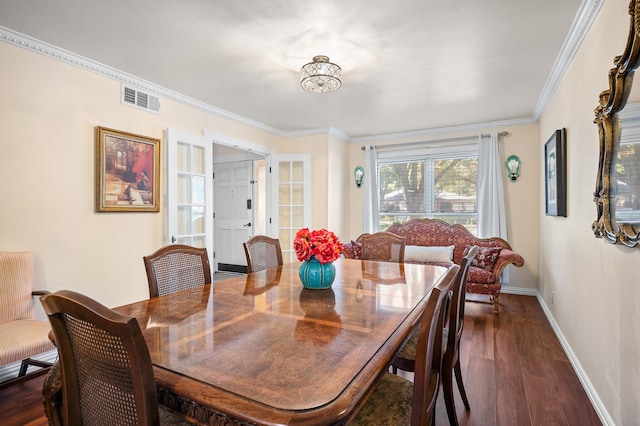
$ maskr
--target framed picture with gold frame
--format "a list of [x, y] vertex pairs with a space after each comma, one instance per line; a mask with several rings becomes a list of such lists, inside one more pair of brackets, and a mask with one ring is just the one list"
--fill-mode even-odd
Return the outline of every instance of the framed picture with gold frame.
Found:
[[160, 194], [160, 140], [135, 134], [97, 126], [96, 131], [96, 212], [159, 212]]

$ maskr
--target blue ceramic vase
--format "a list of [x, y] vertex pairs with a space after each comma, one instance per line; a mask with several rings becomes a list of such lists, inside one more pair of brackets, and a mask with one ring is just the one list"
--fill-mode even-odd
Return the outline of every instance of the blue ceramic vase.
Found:
[[322, 264], [313, 256], [308, 260], [301, 263], [299, 270], [299, 277], [304, 287], [310, 289], [326, 289], [331, 287], [336, 275], [335, 266], [331, 263]]

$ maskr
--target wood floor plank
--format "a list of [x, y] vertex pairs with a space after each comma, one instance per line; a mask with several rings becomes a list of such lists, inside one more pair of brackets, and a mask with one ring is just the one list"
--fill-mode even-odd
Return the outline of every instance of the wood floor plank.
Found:
[[521, 330], [521, 322], [504, 314], [499, 328], [495, 331], [495, 360], [496, 382], [500, 386], [496, 386], [496, 403], [500, 408], [497, 412], [498, 424], [505, 425], [530, 425], [531, 421], [528, 411], [528, 407], [522, 375], [522, 359], [517, 344], [517, 334], [511, 330]]

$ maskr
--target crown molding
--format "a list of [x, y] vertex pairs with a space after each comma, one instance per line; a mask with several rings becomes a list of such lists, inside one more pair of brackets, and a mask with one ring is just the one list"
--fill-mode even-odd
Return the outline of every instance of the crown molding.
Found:
[[562, 46], [532, 114], [532, 118], [537, 122], [540, 119], [564, 75], [591, 26], [605, 0], [583, 0], [566, 38]]

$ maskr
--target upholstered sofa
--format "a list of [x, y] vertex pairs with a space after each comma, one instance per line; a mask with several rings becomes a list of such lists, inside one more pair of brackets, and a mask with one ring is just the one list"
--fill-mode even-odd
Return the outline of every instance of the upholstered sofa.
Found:
[[[514, 252], [507, 241], [496, 237], [483, 239], [475, 237], [463, 225], [451, 225], [443, 221], [435, 219], [414, 219], [404, 224], [396, 223], [386, 230], [406, 238], [405, 263], [429, 263], [446, 264], [451, 262], [459, 264], [465, 253], [467, 247], [477, 245], [480, 249], [469, 270], [466, 292], [488, 296], [489, 300], [480, 302], [493, 304], [495, 314], [499, 313], [499, 296], [501, 289], [500, 277], [504, 269], [511, 264], [520, 267], [524, 265], [524, 259], [518, 254]], [[344, 256], [348, 258], [359, 258], [361, 237], [344, 245]]]

